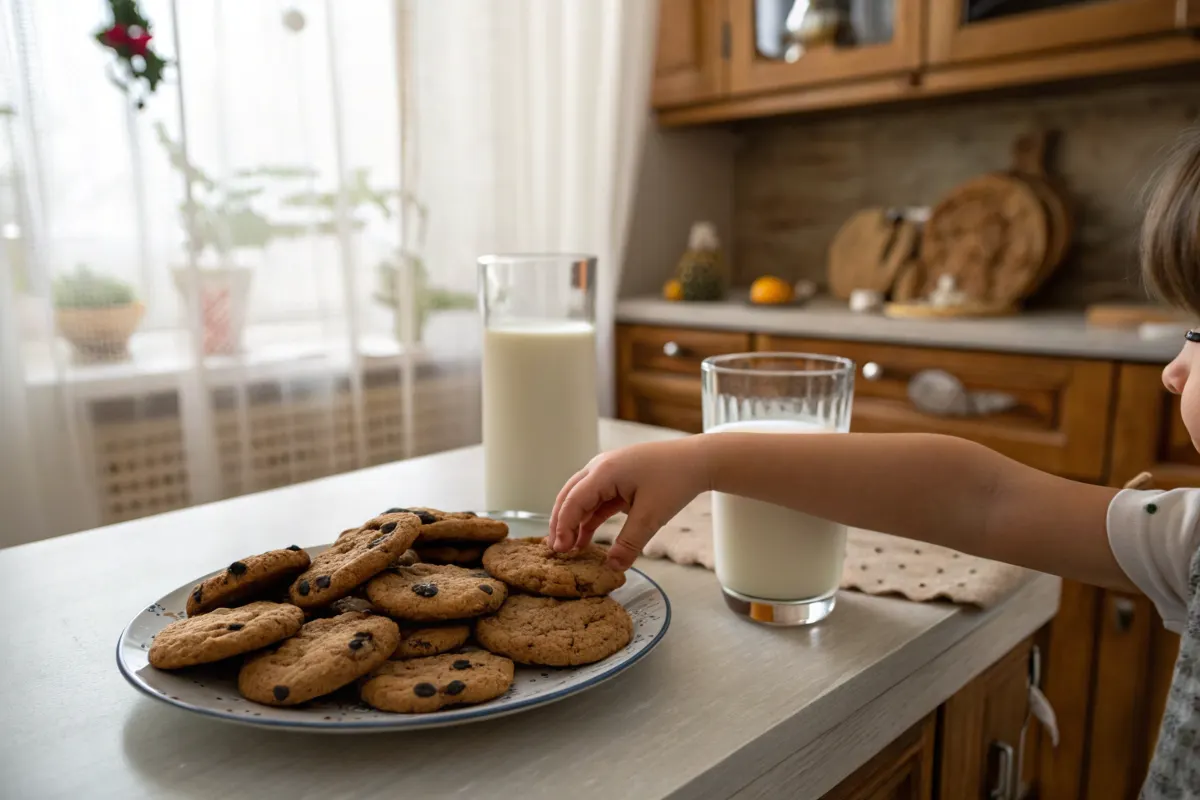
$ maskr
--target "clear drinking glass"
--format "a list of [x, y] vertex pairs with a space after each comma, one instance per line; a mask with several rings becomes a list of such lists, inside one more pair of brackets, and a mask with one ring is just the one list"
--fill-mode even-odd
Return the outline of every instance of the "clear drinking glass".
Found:
[[[772, 504], [717, 492], [713, 494], [712, 520], [717, 574], [729, 608], [756, 621], [778, 625], [804, 625], [820, 621], [834, 609], [844, 559], [846, 531], [844, 526]], [[711, 357], [702, 362], [703, 425], [705, 433], [742, 432], [792, 435], [849, 432], [855, 367], [849, 359], [820, 355], [784, 353], [751, 353]]]
[[482, 398], [486, 504], [489, 510], [548, 514], [562, 485], [599, 452], [596, 350], [593, 283], [597, 262], [593, 256], [574, 254], [485, 255], [478, 259], [480, 308], [483, 318], [483, 365]]

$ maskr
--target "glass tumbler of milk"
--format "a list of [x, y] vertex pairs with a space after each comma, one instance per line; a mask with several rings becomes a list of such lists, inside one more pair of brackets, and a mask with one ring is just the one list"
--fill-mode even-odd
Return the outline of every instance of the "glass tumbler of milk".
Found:
[[[715, 491], [711, 502], [716, 574], [730, 609], [759, 622], [778, 625], [807, 625], [821, 620], [833, 611], [844, 562], [846, 531], [842, 525], [779, 506]], [[854, 363], [846, 359], [821, 355], [785, 353], [752, 353], [711, 357], [702, 362], [703, 427], [706, 434], [729, 432], [782, 435], [849, 432], [853, 393]]]
[[486, 255], [478, 259], [480, 306], [483, 317], [483, 355], [482, 410], [486, 505], [489, 510], [549, 514], [561, 486], [599, 452], [596, 345], [593, 283], [597, 262], [593, 256], [569, 254]]

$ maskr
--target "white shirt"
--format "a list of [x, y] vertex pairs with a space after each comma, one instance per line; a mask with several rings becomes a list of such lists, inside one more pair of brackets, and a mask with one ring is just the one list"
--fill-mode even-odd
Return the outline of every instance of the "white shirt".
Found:
[[1181, 634], [1185, 624], [1192, 593], [1189, 577], [1192, 558], [1200, 544], [1200, 489], [1185, 488], [1166, 491], [1122, 490], [1111, 502], [1107, 515], [1107, 530], [1110, 546], [1119, 565], [1132, 582], [1155, 604], [1168, 630]]

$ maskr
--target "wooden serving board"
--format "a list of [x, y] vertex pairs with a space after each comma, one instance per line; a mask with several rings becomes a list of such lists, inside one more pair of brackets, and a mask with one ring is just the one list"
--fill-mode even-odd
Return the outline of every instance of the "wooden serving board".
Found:
[[831, 294], [843, 300], [848, 300], [855, 289], [866, 289], [885, 293], [890, 290], [899, 270], [915, 251], [920, 233], [916, 224], [900, 215], [883, 208], [868, 208], [855, 213], [839, 230], [831, 243], [828, 256], [828, 281]]
[[1145, 323], [1179, 323], [1186, 324], [1192, 321], [1187, 315], [1165, 306], [1146, 304], [1101, 303], [1089, 306], [1086, 310], [1086, 321], [1088, 326], [1125, 329], [1134, 329]]
[[1010, 316], [1018, 313], [1017, 307], [1010, 304], [993, 304], [973, 302], [955, 306], [939, 307], [923, 302], [893, 302], [885, 305], [883, 312], [886, 317], [898, 319], [939, 319], [993, 317]]

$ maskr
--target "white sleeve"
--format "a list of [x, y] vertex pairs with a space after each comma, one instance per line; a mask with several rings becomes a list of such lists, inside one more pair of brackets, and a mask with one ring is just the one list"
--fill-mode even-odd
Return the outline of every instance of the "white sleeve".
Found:
[[1176, 489], [1168, 491], [1123, 490], [1116, 495], [1109, 507], [1107, 515], [1107, 530], [1110, 547], [1119, 565], [1132, 582], [1154, 603], [1169, 630], [1181, 632], [1186, 622], [1187, 608], [1192, 595], [1190, 572], [1191, 561], [1200, 543], [1200, 489]]

